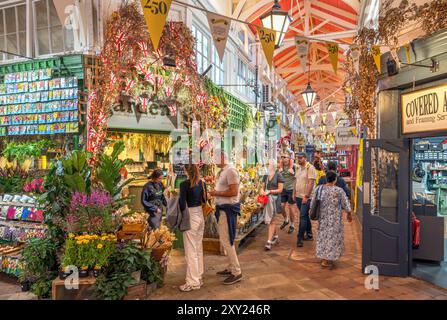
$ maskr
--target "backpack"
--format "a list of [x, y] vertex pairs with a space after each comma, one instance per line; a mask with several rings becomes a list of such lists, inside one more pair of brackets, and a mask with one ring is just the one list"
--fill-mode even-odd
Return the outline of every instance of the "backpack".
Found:
[[180, 209], [179, 201], [180, 197], [178, 196], [174, 196], [167, 199], [166, 214], [166, 224], [171, 231], [178, 229], [183, 232], [190, 230], [190, 225], [188, 211], [187, 207], [183, 212]]

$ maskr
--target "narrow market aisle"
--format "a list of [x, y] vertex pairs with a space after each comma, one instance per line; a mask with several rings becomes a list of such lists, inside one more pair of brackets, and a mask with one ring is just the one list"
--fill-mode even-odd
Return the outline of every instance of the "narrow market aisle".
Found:
[[185, 293], [180, 292], [177, 287], [184, 283], [185, 267], [183, 252], [179, 250], [175, 251], [171, 257], [164, 287], [155, 292], [149, 299], [175, 299], [196, 300], [219, 299], [217, 300], [234, 299], [248, 300], [255, 299], [290, 299], [294, 300], [317, 299], [434, 299], [447, 300], [447, 291], [415, 278], [404, 278], [380, 277], [380, 291], [367, 290], [364, 286], [365, 277], [361, 272], [361, 237], [356, 223], [345, 223], [345, 239], [346, 247], [345, 254], [333, 270], [323, 270], [314, 255], [315, 247], [315, 242], [305, 242], [304, 248], [296, 248], [296, 231], [292, 236], [280, 230], [280, 244], [276, 246], [269, 252], [264, 251], [267, 230], [264, 226], [258, 231], [256, 237], [251, 238], [241, 250], [239, 256], [244, 278], [242, 282], [232, 286], [225, 286], [221, 284], [221, 280], [215, 273], [226, 267], [226, 257], [211, 255], [205, 255], [205, 266], [204, 285], [201, 290]]

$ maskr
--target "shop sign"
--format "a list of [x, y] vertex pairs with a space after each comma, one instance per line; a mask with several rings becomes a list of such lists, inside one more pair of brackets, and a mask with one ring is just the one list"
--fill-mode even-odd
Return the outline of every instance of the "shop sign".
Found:
[[417, 91], [401, 95], [402, 127], [403, 134], [407, 134], [430, 131], [447, 130], [447, 84]]
[[177, 116], [172, 116], [168, 106], [174, 101], [149, 100], [146, 108], [144, 108], [140, 102], [136, 102], [132, 97], [122, 96], [113, 106], [113, 114], [109, 120], [108, 123], [109, 128], [154, 131], [173, 131], [177, 126]]
[[356, 127], [337, 127], [336, 131], [336, 135], [335, 144], [338, 146], [359, 145], [360, 140], [357, 134], [357, 130]]

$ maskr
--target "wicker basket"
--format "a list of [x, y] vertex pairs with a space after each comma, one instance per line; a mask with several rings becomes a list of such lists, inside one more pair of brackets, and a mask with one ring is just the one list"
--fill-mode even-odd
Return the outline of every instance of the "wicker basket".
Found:
[[147, 226], [146, 224], [123, 224], [122, 230], [124, 231], [122, 232], [143, 232]]
[[167, 251], [171, 250], [172, 247], [163, 247], [159, 248], [155, 248], [151, 250], [151, 254], [154, 260], [158, 262], [159, 262], [162, 260], [163, 256]]

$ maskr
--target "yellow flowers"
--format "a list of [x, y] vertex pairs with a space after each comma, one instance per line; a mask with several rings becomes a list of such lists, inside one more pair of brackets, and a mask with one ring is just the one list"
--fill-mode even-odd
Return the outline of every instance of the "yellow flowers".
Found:
[[75, 238], [75, 236], [72, 232], [71, 234], [70, 232], [69, 237], [71, 239]]
[[102, 244], [98, 244], [97, 247], [97, 249], [102, 249], [103, 247], [103, 245]]

